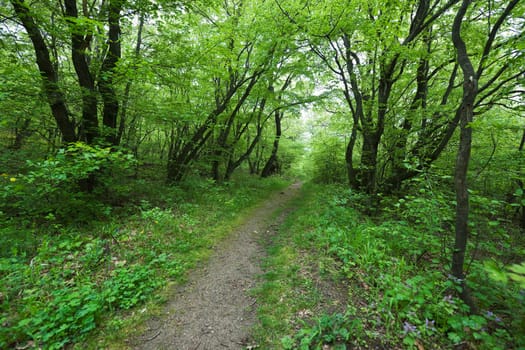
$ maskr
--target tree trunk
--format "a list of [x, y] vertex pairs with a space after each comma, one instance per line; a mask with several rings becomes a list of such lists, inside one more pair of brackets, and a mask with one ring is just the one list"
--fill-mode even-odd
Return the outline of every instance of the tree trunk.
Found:
[[[416, 76], [416, 81], [417, 85], [415, 94], [409, 110], [409, 115], [405, 117], [401, 126], [398, 131], [397, 139], [394, 144], [392, 166], [392, 175], [386, 182], [386, 189], [389, 191], [398, 191], [401, 187], [402, 181], [404, 180], [409, 169], [405, 165], [405, 161], [408, 150], [407, 151], [408, 138], [412, 129], [412, 116], [420, 110], [422, 120], [425, 120], [426, 103], [428, 91], [428, 84], [429, 62], [428, 57], [420, 58]], [[431, 49], [430, 33], [424, 37], [427, 48], [427, 53], [430, 54]]]
[[[520, 204], [521, 214], [520, 225], [522, 229], [525, 229], [525, 205], [523, 204], [523, 200], [521, 200]], [[524, 129], [522, 136], [519, 148], [519, 154], [523, 153], [525, 145], [525, 131]], [[518, 180], [518, 185], [522, 192], [523, 194], [524, 188], [524, 184], [522, 180]]]
[[43, 84], [43, 88], [54, 118], [62, 135], [63, 141], [67, 143], [76, 141], [77, 139], [74, 122], [70, 118], [69, 113], [65, 101], [65, 97], [58, 85], [58, 74], [50, 58], [49, 50], [42, 35], [33, 18], [30, 12], [29, 6], [22, 0], [11, 0], [16, 15], [21, 22], [28, 34], [32, 42], [34, 49], [37, 63]]
[[82, 97], [82, 116], [80, 133], [88, 144], [93, 144], [99, 135], [98, 124], [97, 96], [95, 89], [95, 83], [89, 68], [89, 65], [87, 60], [86, 51], [89, 47], [90, 35], [80, 28], [80, 27], [75, 21], [78, 17], [78, 12], [76, 0], [66, 0], [64, 3], [67, 16], [74, 19], [69, 23], [71, 34], [72, 51], [71, 51], [74, 68], [77, 75]]
[[355, 146], [357, 139], [358, 124], [354, 120], [349, 141], [346, 147], [345, 154], [345, 159], [347, 170], [347, 174], [350, 188], [358, 188], [357, 172], [353, 165], [353, 154]]
[[375, 132], [368, 132], [370, 133], [363, 132], [363, 144], [361, 149], [361, 153], [360, 172], [361, 180], [360, 178], [361, 189], [368, 194], [372, 194], [375, 193], [376, 187], [377, 162], [378, 146], [378, 142], [377, 137]]
[[238, 159], [234, 161], [233, 158], [230, 158], [227, 164], [225, 172], [225, 177], [224, 175], [225, 180], [229, 180], [233, 174], [233, 173], [244, 161], [248, 160], [251, 155], [256, 147], [259, 143], [263, 129], [263, 125], [257, 124], [257, 133], [253, 140], [250, 143], [248, 147], [245, 152], [238, 157]]
[[459, 147], [456, 165], [455, 183], [457, 204], [456, 208], [455, 243], [452, 259], [452, 274], [460, 282], [462, 289], [460, 296], [470, 308], [471, 313], [478, 313], [477, 307], [472, 299], [466, 284], [463, 268], [468, 237], [469, 198], [468, 194], [467, 177], [472, 141], [472, 130], [470, 124], [473, 119], [474, 104], [478, 93], [478, 82], [484, 69], [484, 64], [493, 47], [494, 41], [499, 30], [505, 20], [521, 0], [511, 0], [495, 22], [491, 29], [484, 47], [478, 70], [475, 71], [467, 51], [465, 43], [461, 36], [461, 27], [462, 21], [472, 0], [463, 0], [454, 20], [452, 30], [452, 40], [457, 53], [457, 61], [463, 72], [463, 93], [462, 102], [458, 110], [461, 130]]
[[[125, 87], [124, 94], [122, 100], [122, 105], [118, 132], [117, 137], [117, 143], [120, 144], [126, 128], [128, 107], [130, 98], [131, 87], [133, 82], [133, 78], [129, 77]], [[139, 25], [137, 35], [137, 40], [134, 53], [135, 59], [139, 59], [142, 43], [142, 34], [145, 20], [145, 16], [141, 13], [139, 20]], [[127, 133], [131, 133], [131, 131], [135, 126], [136, 117], [132, 119]], [[124, 142], [126, 147], [129, 143], [129, 138]]]
[[461, 104], [459, 108], [460, 114], [460, 137], [459, 148], [456, 161], [454, 182], [456, 194], [456, 209], [455, 240], [454, 249], [452, 257], [452, 273], [461, 286], [460, 298], [469, 306], [472, 313], [477, 313], [477, 307], [470, 294], [466, 281], [466, 277], [464, 273], [464, 263], [468, 237], [469, 197], [467, 181], [468, 170], [471, 152], [472, 138], [472, 128], [469, 126], [473, 119], [473, 108], [477, 93], [477, 77], [467, 52], [466, 46], [461, 36], [461, 23], [466, 12], [472, 0], [463, 0], [462, 4], [455, 17], [452, 29], [452, 40], [457, 52], [457, 60], [463, 72], [464, 83], [463, 84], [463, 95]]
[[280, 139], [282, 135], [282, 129], [281, 122], [283, 114], [279, 110], [274, 112], [275, 126], [275, 136], [272, 149], [271, 154], [264, 167], [261, 173], [261, 177], [265, 178], [278, 173], [280, 170], [280, 166], [277, 155], [278, 153]]
[[[230, 114], [224, 126], [220, 129], [216, 144], [214, 154], [214, 159], [212, 165], [212, 175], [214, 180], [218, 182], [222, 181], [226, 176], [221, 175], [221, 164], [224, 160], [224, 154], [233, 153], [234, 147], [238, 139], [231, 144], [227, 142], [230, 135], [233, 124], [241, 108], [249, 96], [252, 90], [258, 81], [261, 75], [260, 74], [256, 74], [251, 77], [245, 90], [237, 102], [234, 108]], [[264, 110], [265, 98], [261, 104], [261, 112]], [[227, 165], [225, 171], [227, 173]]]
[[22, 123], [22, 124], [16, 127], [15, 130], [15, 138], [10, 148], [14, 150], [19, 150], [21, 149], [26, 138], [27, 138], [32, 135], [32, 131], [29, 129], [31, 121], [31, 118], [25, 118]]
[[120, 14], [122, 6], [122, 0], [111, 0], [108, 5], [108, 22], [109, 26], [108, 39], [108, 50], [102, 64], [98, 85], [103, 101], [103, 124], [104, 128], [103, 132], [106, 142], [114, 146], [118, 145], [119, 140], [117, 126], [117, 121], [119, 109], [119, 103], [114, 86], [114, 77], [117, 64], [121, 57], [120, 28]]

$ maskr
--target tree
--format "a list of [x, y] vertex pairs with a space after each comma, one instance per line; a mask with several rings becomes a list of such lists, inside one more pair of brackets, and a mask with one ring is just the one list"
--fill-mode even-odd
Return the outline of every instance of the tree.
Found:
[[[280, 166], [278, 158], [278, 153], [280, 140], [282, 136], [282, 119], [284, 116], [284, 112], [280, 108], [276, 108], [273, 112], [275, 125], [275, 136], [273, 142], [271, 153], [268, 159], [265, 164], [261, 173], [261, 177], [268, 177], [275, 174], [279, 173], [280, 169]], [[280, 89], [277, 99], [278, 102], [281, 102], [283, 98], [282, 95], [285, 91], [290, 85], [292, 81], [293, 76], [291, 74], [286, 77], [286, 80]]]
[[[421, 54], [420, 46], [426, 44], [428, 48], [428, 32], [433, 24], [453, 5], [454, 1], [430, 3], [430, 1], [421, 1], [414, 5], [408, 2], [379, 4], [355, 3], [352, 8], [333, 0], [331, 5], [307, 6], [292, 11], [281, 6], [283, 14], [303, 29], [312, 49], [339, 81], [343, 95], [353, 120], [353, 124], [346, 150], [347, 169], [350, 186], [372, 194], [385, 186], [378, 178], [381, 166], [378, 160], [381, 149], [381, 143], [386, 130], [396, 128], [400, 117], [392, 115], [397, 109], [395, 104], [403, 100], [408, 90], [401, 84], [406, 84], [406, 72], [411, 73], [410, 67], [413, 61], [417, 62]], [[421, 57], [419, 73], [420, 90], [423, 90], [427, 84], [424, 74], [428, 68], [428, 60]], [[360, 162], [359, 166], [354, 166], [355, 145], [361, 136]], [[423, 91], [420, 91], [413, 104], [415, 110], [423, 98]], [[412, 124], [406, 119], [401, 123], [407, 135]], [[303, 17], [289, 15], [294, 12], [301, 13]], [[397, 157], [397, 162], [405, 162], [404, 157]], [[399, 141], [397, 147], [402, 148], [405, 142]], [[331, 20], [319, 22], [319, 18], [328, 18]], [[349, 16], [350, 11], [359, 16]], [[399, 169], [401, 165], [395, 164], [394, 168]]]
[[[116, 145], [118, 141], [116, 135], [117, 122], [119, 103], [116, 93], [113, 79], [117, 64], [121, 57], [120, 48], [120, 23], [121, 13], [124, 2], [120, 0], [113, 0], [106, 3], [100, 3], [98, 9], [100, 13], [106, 12], [109, 29], [106, 45], [97, 45], [101, 49], [102, 63], [98, 71], [93, 63], [98, 58], [92, 56], [93, 48], [98, 22], [96, 18], [96, 2], [89, 5], [85, 0], [82, 4], [82, 14], [79, 13], [76, 0], [64, 0], [64, 7], [51, 9], [54, 17], [60, 15], [57, 31], [66, 29], [70, 34], [69, 46], [71, 50], [70, 56], [72, 60], [82, 100], [81, 109], [81, 117], [78, 122], [71, 108], [74, 103], [68, 103], [68, 98], [61, 85], [59, 68], [60, 58], [51, 56], [52, 51], [58, 57], [57, 41], [63, 39], [53, 37], [52, 47], [47, 43], [43, 33], [44, 23], [37, 23], [42, 19], [35, 11], [46, 9], [33, 9], [23, 0], [11, 0], [16, 17], [27, 32], [33, 45], [37, 64], [43, 84], [43, 90], [46, 96], [54, 118], [60, 130], [64, 142], [73, 142], [81, 139], [89, 144], [97, 143], [101, 135], [105, 135], [105, 140], [111, 144]], [[98, 112], [98, 94], [100, 92], [103, 102], [102, 133], [99, 127]]]
[[37, 25], [28, 5], [22, 0], [12, 0], [11, 3], [18, 18], [27, 32], [34, 48], [37, 64], [42, 78], [43, 88], [53, 115], [65, 142], [73, 142], [77, 140], [77, 136], [74, 123], [66, 106], [64, 94], [60, 88], [58, 82], [58, 73], [51, 59], [49, 50], [40, 29]]
[[456, 203], [455, 243], [452, 258], [452, 274], [460, 283], [462, 289], [460, 295], [466, 304], [470, 306], [471, 312], [476, 313], [477, 307], [470, 295], [463, 268], [468, 238], [469, 199], [467, 177], [472, 145], [472, 124], [477, 97], [479, 92], [478, 83], [486, 67], [486, 61], [492, 50], [498, 33], [504, 23], [518, 4], [519, 0], [511, 0], [497, 18], [496, 22], [492, 25], [481, 55], [477, 71], [474, 67], [461, 33], [462, 22], [472, 1], [468, 0], [463, 0], [456, 14], [452, 27], [452, 41], [456, 50], [458, 63], [463, 73], [463, 96], [456, 114], [459, 115], [460, 127], [460, 140], [456, 163], [454, 180], [456, 195]]

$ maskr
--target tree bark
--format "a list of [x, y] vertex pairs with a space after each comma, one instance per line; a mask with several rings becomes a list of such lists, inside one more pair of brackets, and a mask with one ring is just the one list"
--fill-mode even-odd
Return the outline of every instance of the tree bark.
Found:
[[456, 209], [455, 240], [454, 249], [452, 257], [452, 273], [461, 286], [460, 298], [469, 306], [472, 313], [477, 313], [477, 307], [471, 296], [469, 289], [466, 283], [466, 277], [464, 273], [464, 264], [468, 238], [469, 197], [467, 179], [468, 170], [471, 152], [472, 138], [472, 129], [470, 125], [473, 119], [473, 108], [478, 89], [478, 80], [473, 66], [467, 52], [466, 46], [461, 36], [461, 23], [472, 0], [463, 0], [462, 4], [455, 17], [452, 29], [452, 40], [456, 49], [458, 62], [463, 72], [464, 83], [463, 84], [463, 95], [461, 104], [459, 108], [460, 124], [460, 139], [456, 162], [454, 179], [456, 195]]
[[93, 144], [99, 135], [98, 124], [97, 96], [96, 92], [94, 79], [90, 71], [86, 53], [86, 51], [89, 46], [89, 35], [74, 21], [78, 20], [78, 12], [76, 0], [64, 0], [66, 14], [69, 18], [71, 34], [72, 51], [71, 51], [74, 68], [77, 75], [82, 97], [82, 116], [80, 134], [88, 144]]
[[358, 188], [357, 172], [353, 165], [353, 158], [354, 150], [357, 139], [357, 135], [359, 124], [354, 120], [351, 131], [350, 137], [347, 145], [345, 151], [345, 161], [346, 163], [348, 180], [350, 188]]
[[[397, 139], [394, 144], [392, 166], [392, 175], [386, 182], [386, 190], [391, 191], [396, 191], [400, 189], [403, 181], [410, 170], [405, 166], [405, 159], [408, 152], [407, 146], [409, 134], [412, 130], [413, 124], [411, 119], [413, 115], [420, 111], [422, 120], [425, 120], [424, 112], [426, 107], [428, 88], [429, 59], [423, 56], [419, 61], [416, 76], [416, 91], [409, 109], [409, 115], [405, 117], [401, 126], [398, 131]], [[428, 33], [424, 39], [427, 50], [427, 54], [430, 55], [431, 49], [431, 44], [430, 33]]]
[[[134, 80], [130, 77], [127, 82], [125, 87], [124, 94], [122, 100], [122, 106], [120, 116], [119, 128], [117, 136], [117, 142], [119, 145], [124, 134], [126, 128], [128, 107], [130, 98], [131, 87]], [[145, 16], [141, 13], [139, 20], [139, 25], [137, 35], [137, 40], [135, 48], [134, 55], [136, 60], [139, 58], [142, 45], [142, 34], [145, 20]], [[133, 118], [129, 124], [128, 131], [128, 137], [124, 145], [127, 146], [129, 145], [129, 135], [135, 127], [136, 118]]]
[[[525, 229], [525, 205], [523, 205], [523, 201], [522, 200], [520, 204], [521, 216], [520, 221], [520, 225], [522, 229]], [[524, 152], [525, 142], [525, 131], [524, 129], [522, 136], [520, 144], [518, 149], [520, 154]], [[518, 180], [517, 182], [519, 187], [522, 191], [523, 194], [524, 188], [524, 184], [522, 180]]]
[[[343, 74], [341, 76], [343, 80], [344, 88], [344, 93], [345, 99], [352, 113], [352, 117], [353, 121], [351, 133], [345, 152], [345, 160], [349, 186], [354, 189], [358, 189], [360, 186], [360, 179], [358, 179], [358, 172], [354, 166], [353, 158], [355, 145], [357, 140], [357, 133], [360, 127], [360, 122], [364, 117], [363, 97], [358, 82], [356, 72], [356, 67], [359, 63], [358, 55], [351, 51], [351, 44], [348, 36], [345, 32], [342, 37], [345, 50], [345, 67], [347, 74], [348, 72], [349, 79]], [[342, 66], [341, 71], [342, 74], [343, 72]], [[353, 103], [353, 99], [355, 100], [355, 104]]]
[[107, 44], [108, 48], [107, 52], [102, 64], [98, 85], [103, 101], [103, 124], [104, 128], [103, 132], [106, 142], [114, 146], [118, 145], [119, 140], [117, 126], [117, 121], [119, 109], [119, 101], [115, 91], [114, 82], [115, 69], [116, 69], [118, 62], [121, 58], [120, 27], [120, 13], [122, 9], [122, 0], [110, 0], [108, 6], [108, 20], [109, 28]]
[[271, 154], [264, 167], [261, 173], [261, 177], [265, 178], [278, 173], [280, 170], [280, 165], [277, 157], [280, 139], [282, 135], [282, 129], [281, 122], [283, 114], [278, 110], [274, 112], [275, 128], [275, 135], [273, 144]]
[[468, 193], [467, 176], [471, 150], [472, 138], [472, 130], [470, 124], [473, 119], [473, 113], [478, 91], [478, 82], [483, 72], [486, 59], [491, 52], [496, 35], [504, 21], [521, 0], [513, 0], [509, 2], [494, 24], [489, 33], [477, 71], [475, 70], [469, 57], [465, 43], [461, 35], [461, 26], [463, 19], [472, 0], [463, 0], [454, 19], [452, 30], [452, 41], [457, 53], [457, 61], [463, 72], [463, 95], [461, 104], [458, 110], [461, 131], [459, 148], [456, 163], [455, 185], [457, 206], [456, 207], [455, 242], [452, 260], [452, 273], [462, 286], [462, 291], [460, 296], [470, 308], [471, 313], [477, 313], [478, 309], [471, 296], [467, 286], [463, 269], [468, 236], [469, 197]]
[[14, 150], [19, 150], [21, 149], [26, 138], [27, 138], [32, 135], [30, 134], [34, 131], [30, 130], [31, 118], [24, 118], [21, 124], [18, 120], [17, 123], [18, 124], [15, 128], [15, 138], [10, 148]]
[[22, 0], [11, 0], [16, 15], [21, 22], [28, 34], [33, 45], [39, 70], [43, 84], [43, 89], [55, 120], [61, 133], [64, 142], [76, 142], [77, 136], [74, 123], [71, 119], [67, 108], [64, 95], [58, 85], [58, 74], [50, 58], [49, 50], [40, 31], [31, 14], [28, 5]]

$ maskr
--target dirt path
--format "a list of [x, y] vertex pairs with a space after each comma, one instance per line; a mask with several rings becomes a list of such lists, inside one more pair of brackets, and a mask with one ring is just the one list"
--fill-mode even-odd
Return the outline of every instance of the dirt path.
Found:
[[230, 237], [218, 247], [206, 266], [193, 272], [187, 284], [180, 288], [165, 308], [163, 317], [149, 322], [147, 332], [141, 335], [135, 343], [135, 349], [215, 350], [220, 349], [244, 349], [250, 345], [250, 331], [256, 320], [257, 301], [248, 295], [248, 291], [256, 285], [257, 277], [261, 272], [260, 261], [265, 255], [264, 249], [260, 244], [261, 238], [272, 233], [273, 229], [283, 221], [289, 212], [290, 200], [299, 193], [300, 184], [294, 184], [285, 190], [276, 194], [254, 210], [249, 220], [232, 233]]

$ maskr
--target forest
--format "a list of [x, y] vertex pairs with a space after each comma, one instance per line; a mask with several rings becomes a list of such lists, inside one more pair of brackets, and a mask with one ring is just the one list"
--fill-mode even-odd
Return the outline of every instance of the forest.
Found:
[[264, 238], [264, 272], [252, 294], [257, 300], [257, 320], [245, 349], [525, 349], [525, 1], [515, 0], [152, 0], [0, 0], [0, 349], [130, 349], [130, 342], [170, 297], [169, 289], [187, 282], [195, 268], [209, 259], [216, 247], [265, 200], [294, 184], [302, 184], [287, 216], [271, 236]]

